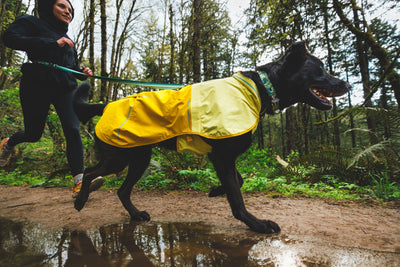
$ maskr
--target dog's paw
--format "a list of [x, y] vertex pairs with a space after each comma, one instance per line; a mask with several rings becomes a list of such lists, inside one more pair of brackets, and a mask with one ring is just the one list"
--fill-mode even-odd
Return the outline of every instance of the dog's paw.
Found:
[[260, 221], [260, 226], [255, 229], [253, 229], [254, 231], [267, 234], [273, 234], [278, 233], [282, 230], [281, 229], [278, 224], [272, 221], [268, 220], [264, 220]]
[[134, 214], [136, 215], [131, 216], [131, 220], [134, 221], [150, 221], [150, 215], [145, 211], [141, 211], [141, 212]]
[[77, 211], [78, 211], [82, 210], [86, 202], [86, 200], [82, 199], [82, 198], [79, 194], [75, 200], [74, 205], [74, 206]]
[[82, 206], [85, 206], [80, 203], [76, 201], [78, 200], [75, 200], [74, 207], [77, 211], [79, 211], [84, 207]]
[[219, 186], [212, 188], [209, 193], [208, 196], [211, 197], [215, 197], [220, 196], [225, 194], [225, 192], [222, 186]]
[[85, 103], [85, 105], [88, 101], [91, 85], [87, 82], [83, 82], [78, 88], [75, 92], [73, 96], [73, 103], [77, 104], [81, 103]]

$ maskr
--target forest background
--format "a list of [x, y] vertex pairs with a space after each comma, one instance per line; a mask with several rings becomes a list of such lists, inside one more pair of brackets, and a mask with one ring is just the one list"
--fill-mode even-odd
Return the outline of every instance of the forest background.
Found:
[[[77, 48], [80, 62], [93, 70], [97, 75], [154, 82], [186, 84], [230, 76], [239, 70], [249, 70], [278, 58], [294, 41], [307, 40], [309, 50], [323, 61], [328, 72], [350, 83], [353, 89], [346, 97], [332, 100], [334, 105], [332, 111], [318, 111], [306, 105], [298, 104], [272, 116], [265, 116], [258, 126], [253, 145], [237, 162], [238, 168], [245, 180], [243, 191], [260, 191], [273, 195], [302, 195], [335, 198], [351, 198], [393, 200], [400, 199], [400, 106], [400, 77], [399, 73], [400, 35], [399, 29], [400, 5], [397, 0], [374, 1], [370, 0], [346, 0], [300, 1], [254, 0], [241, 2], [234, 21], [229, 17], [233, 11], [229, 1], [217, 0], [160, 0], [152, 2], [137, 0], [104, 0], [72, 1], [76, 14], [69, 33]], [[20, 145], [10, 164], [0, 172], [0, 183], [6, 184], [40, 186], [72, 186], [65, 155], [64, 137], [56, 113], [51, 109], [44, 136], [39, 143]], [[147, 189], [187, 189], [208, 191], [210, 187], [218, 184], [215, 172], [206, 157], [186, 153], [178, 154], [154, 147], [154, 157], [151, 166], [136, 187]], [[5, 138], [24, 126], [18, 95], [18, 85], [21, 75], [19, 68], [27, 59], [24, 53], [8, 49], [0, 42], [0, 137]], [[153, 89], [100, 80], [88, 79], [92, 87], [90, 101], [107, 103], [129, 95]], [[0, 0], [1, 33], [17, 17], [24, 14], [38, 15], [34, 0]], [[92, 141], [96, 119], [81, 128], [85, 149], [86, 167], [97, 161]], [[124, 172], [107, 178], [106, 187], [116, 187], [122, 183]]]

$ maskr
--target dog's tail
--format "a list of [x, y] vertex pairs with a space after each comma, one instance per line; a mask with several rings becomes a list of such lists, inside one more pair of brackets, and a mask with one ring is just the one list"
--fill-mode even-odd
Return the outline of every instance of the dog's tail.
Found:
[[83, 82], [78, 88], [74, 94], [73, 98], [73, 102], [74, 110], [78, 117], [80, 121], [84, 124], [88, 122], [92, 117], [97, 116], [101, 116], [106, 105], [107, 104], [90, 104], [87, 102], [88, 100], [90, 88], [90, 84], [86, 82]]

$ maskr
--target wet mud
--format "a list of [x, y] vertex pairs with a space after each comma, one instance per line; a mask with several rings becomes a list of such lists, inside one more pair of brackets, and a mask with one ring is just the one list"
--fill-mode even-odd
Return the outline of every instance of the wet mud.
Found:
[[322, 200], [305, 198], [272, 198], [261, 194], [243, 194], [248, 210], [258, 218], [273, 220], [280, 225], [282, 232], [276, 235], [266, 235], [253, 232], [244, 224], [233, 217], [225, 197], [209, 198], [206, 193], [189, 191], [149, 192], [135, 190], [130, 198], [140, 210], [146, 210], [151, 216], [151, 222], [136, 224], [130, 223], [129, 215], [121, 205], [115, 190], [100, 190], [92, 193], [84, 209], [79, 212], [74, 209], [70, 188], [37, 188], [0, 186], [0, 267], [7, 266], [347, 266], [400, 266], [400, 205], [393, 203], [382, 204], [371, 202]]
[[290, 239], [281, 234], [254, 238], [255, 234], [248, 238], [227, 236], [217, 233], [215, 226], [198, 223], [158, 223], [154, 222], [117, 224], [109, 225], [88, 231], [79, 231], [67, 229], [46, 229], [37, 225], [12, 221], [0, 217], [0, 266], [154, 266], [397, 266], [400, 262], [398, 253], [393, 253], [325, 244], [306, 242]]

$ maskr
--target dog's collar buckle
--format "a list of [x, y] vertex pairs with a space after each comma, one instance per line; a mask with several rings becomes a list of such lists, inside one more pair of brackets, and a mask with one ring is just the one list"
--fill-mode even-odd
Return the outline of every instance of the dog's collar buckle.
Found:
[[272, 98], [271, 101], [272, 110], [276, 113], [278, 113], [279, 109], [279, 100], [276, 96]]
[[260, 78], [263, 84], [266, 89], [268, 95], [271, 101], [271, 107], [273, 112], [277, 112], [279, 109], [279, 100], [277, 97], [276, 92], [266, 72], [262, 71], [260, 72], [258, 72]]

